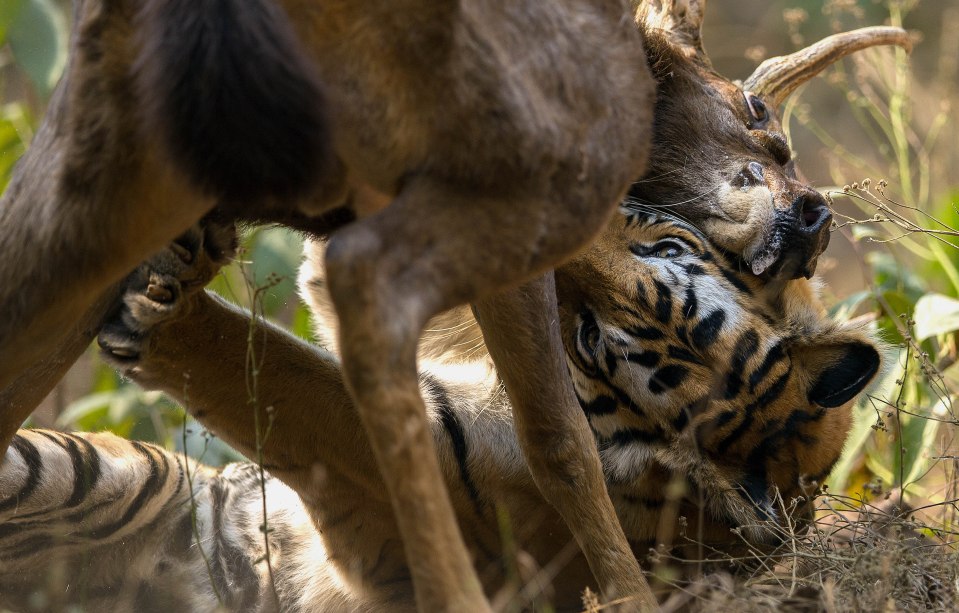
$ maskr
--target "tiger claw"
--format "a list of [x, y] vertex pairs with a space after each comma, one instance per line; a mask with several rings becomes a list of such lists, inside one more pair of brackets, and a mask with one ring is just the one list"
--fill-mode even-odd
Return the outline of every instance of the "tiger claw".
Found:
[[102, 326], [97, 339], [103, 359], [124, 370], [147, 353], [150, 335], [157, 327], [186, 315], [190, 299], [214, 277], [219, 268], [235, 253], [236, 233], [232, 224], [226, 225], [207, 220], [193, 227], [175, 241], [143, 263], [126, 278], [121, 298], [113, 315]]
[[145, 294], [147, 298], [156, 302], [163, 303], [169, 303], [174, 301], [174, 292], [166, 286], [154, 283], [150, 283], [147, 288]]
[[102, 354], [109, 362], [112, 357], [115, 366], [120, 363], [124, 364], [139, 359], [142, 349], [141, 345], [142, 339], [139, 335], [131, 331], [122, 320], [113, 320], [103, 326], [97, 338], [97, 342]]
[[179, 258], [184, 264], [191, 264], [194, 258], [194, 253], [187, 247], [176, 242], [172, 242], [169, 247]]

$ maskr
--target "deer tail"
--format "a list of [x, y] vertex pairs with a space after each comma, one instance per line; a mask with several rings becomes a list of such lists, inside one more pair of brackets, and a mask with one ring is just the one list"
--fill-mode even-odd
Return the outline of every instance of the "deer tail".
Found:
[[284, 11], [272, 0], [146, 0], [140, 15], [141, 49], [135, 67], [144, 120], [161, 136], [173, 160], [203, 192], [230, 201], [249, 202], [268, 197], [292, 199], [305, 194], [318, 182], [331, 155], [323, 89], [313, 65], [303, 50]]

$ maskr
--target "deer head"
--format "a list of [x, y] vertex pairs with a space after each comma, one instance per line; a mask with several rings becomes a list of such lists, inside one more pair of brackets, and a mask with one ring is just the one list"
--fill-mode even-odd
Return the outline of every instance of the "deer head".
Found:
[[831, 36], [807, 48], [787, 56], [766, 60], [741, 84], [716, 74], [703, 48], [701, 32], [706, 0], [647, 0], [637, 8], [637, 20], [644, 33], [650, 66], [658, 84], [654, 129], [654, 145], [647, 174], [628, 192], [633, 206], [667, 209], [695, 224], [721, 247], [740, 255], [753, 273], [781, 279], [812, 276], [818, 257], [828, 244], [832, 215], [826, 201], [798, 172], [777, 113], [780, 106], [799, 86], [845, 55], [875, 45], [896, 45], [910, 49], [909, 36], [902, 28], [873, 27]]

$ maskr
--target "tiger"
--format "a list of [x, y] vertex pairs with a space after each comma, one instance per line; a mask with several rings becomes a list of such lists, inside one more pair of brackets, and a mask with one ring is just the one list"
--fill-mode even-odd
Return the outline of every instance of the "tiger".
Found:
[[[312, 610], [309, 584], [321, 585], [323, 542], [296, 494], [272, 475], [261, 481], [258, 466], [241, 462], [217, 470], [152, 444], [124, 439], [109, 433], [66, 433], [47, 430], [20, 430], [12, 441], [0, 472], [0, 609], [18, 611], [65, 611], [78, 606], [85, 611], [213, 611], [219, 607], [235, 611], [276, 610]], [[254, 563], [264, 555], [260, 530], [264, 499], [269, 506], [272, 575], [262, 573], [266, 565]], [[273, 601], [263, 595], [278, 594]]]
[[[0, 604], [36, 603], [50, 572], [60, 581], [56, 597], [95, 610], [189, 610], [375, 611], [415, 610], [412, 584], [397, 526], [334, 352], [298, 339], [279, 327], [258, 320], [249, 344], [250, 314], [199, 288], [230, 248], [230, 232], [206, 226], [156, 256], [129, 278], [119, 313], [99, 334], [104, 358], [145, 388], [162, 390], [181, 401], [201, 423], [247, 456], [263, 460], [215, 471], [152, 446], [105, 435], [20, 431], [0, 469]], [[555, 272], [561, 334], [576, 392], [597, 441], [611, 498], [637, 558], [646, 559], [651, 547], [695, 542], [715, 552], [776, 545], [781, 525], [809, 518], [811, 497], [840, 455], [851, 420], [851, 404], [882, 367], [880, 347], [866, 328], [832, 320], [821, 305], [818, 283], [802, 278], [780, 284], [752, 274], [741, 261], [683, 219], [629, 200], [591, 248]], [[437, 323], [421, 350], [420, 384], [451, 499], [486, 592], [498, 606], [527, 607], [548, 602], [558, 610], [576, 610], [592, 575], [563, 521], [539, 494], [520, 449], [508, 400], [468, 313], [461, 309]], [[313, 307], [320, 335], [335, 334], [324, 312], [323, 243], [313, 242], [301, 274], [301, 291]], [[247, 363], [250, 348], [256, 351], [256, 403], [250, 407]]]

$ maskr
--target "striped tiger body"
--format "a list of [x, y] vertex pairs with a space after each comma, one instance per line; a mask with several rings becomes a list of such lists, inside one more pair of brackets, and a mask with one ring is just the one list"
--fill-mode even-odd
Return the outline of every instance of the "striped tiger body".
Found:
[[[42, 430], [20, 430], [14, 439], [0, 467], [0, 605], [16, 611], [60, 611], [77, 604], [85, 611], [129, 611], [133, 612], [212, 611], [219, 606], [230, 611], [291, 611], [314, 592], [303, 588], [305, 576], [315, 586], [322, 586], [325, 555], [322, 543], [296, 493], [268, 474], [263, 482], [268, 507], [273, 582], [263, 558], [261, 483], [256, 465], [235, 463], [217, 471], [150, 444], [126, 440], [108, 433], [64, 433]], [[278, 607], [272, 584], [284, 606]]]
[[[678, 544], [680, 529], [722, 551], [737, 547], [736, 527], [755, 545], [774, 540], [761, 522], [785, 519], [773, 496], [778, 489], [785, 499], [810, 492], [835, 462], [849, 426], [849, 404], [875, 374], [880, 361], [872, 340], [862, 331], [827, 318], [812, 283], [802, 280], [776, 285], [740, 272], [738, 259], [713, 246], [694, 227], [667, 216], [626, 209], [612, 221], [595, 246], [556, 272], [562, 335], [577, 394], [595, 432], [614, 505], [639, 557], [654, 543]], [[220, 599], [231, 610], [413, 610], [412, 584], [402, 542], [334, 354], [294, 338], [276, 327], [263, 325], [256, 346], [268, 358], [258, 370], [259, 404], [271, 407], [271, 429], [262, 457], [275, 478], [266, 480], [273, 582], [264, 558], [260, 488], [253, 465], [234, 466], [219, 472], [195, 466], [192, 501], [182, 476], [189, 464], [155, 448], [106, 436], [21, 432], [0, 473], [0, 500], [4, 501], [0, 547], [0, 602], [10, 594], [29, 600], [27, 584], [43, 586], [42, 569], [65, 567], [70, 596], [103, 610], [138, 610], [153, 593], [177, 598], [181, 610], [215, 610]], [[548, 600], [561, 610], [576, 608], [592, 575], [563, 521], [539, 494], [519, 446], [508, 401], [466, 308], [433, 322], [423, 348], [420, 380], [434, 439], [455, 510], [487, 593], [522, 607]], [[140, 384], [178, 396], [207, 427], [251, 457], [255, 449], [245, 377], [248, 315], [209, 294], [182, 287], [162, 312], [142, 308], [147, 289], [134, 284], [128, 289], [123, 316], [100, 334], [106, 358]], [[320, 331], [329, 336], [321, 269], [322, 245], [314, 242], [301, 275], [303, 293], [315, 311]], [[88, 481], [92, 465], [111, 478]], [[134, 335], [125, 327], [145, 313]], [[64, 543], [34, 550], [29, 543]], [[197, 529], [190, 522], [190, 507], [196, 506]], [[97, 539], [106, 521], [111, 535]]]

